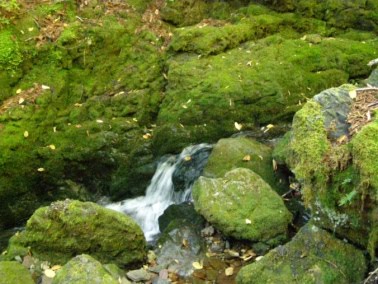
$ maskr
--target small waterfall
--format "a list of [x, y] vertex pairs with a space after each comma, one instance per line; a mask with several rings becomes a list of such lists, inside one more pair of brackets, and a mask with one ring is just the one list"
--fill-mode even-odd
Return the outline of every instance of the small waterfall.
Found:
[[[145, 196], [125, 200], [120, 202], [107, 205], [106, 207], [118, 211], [122, 212], [132, 217], [141, 227], [145, 235], [147, 241], [153, 241], [155, 236], [160, 233], [159, 228], [158, 219], [169, 205], [182, 203], [191, 199], [191, 188], [196, 178], [200, 175], [210, 153], [212, 146], [208, 144], [200, 144], [185, 148], [179, 156], [171, 156], [160, 162], [148, 188]], [[175, 190], [173, 180], [173, 176], [179, 167], [188, 162], [193, 162], [193, 167], [196, 169], [189, 179], [185, 181], [186, 188], [179, 191]], [[194, 158], [198, 153], [202, 153], [198, 159]]]

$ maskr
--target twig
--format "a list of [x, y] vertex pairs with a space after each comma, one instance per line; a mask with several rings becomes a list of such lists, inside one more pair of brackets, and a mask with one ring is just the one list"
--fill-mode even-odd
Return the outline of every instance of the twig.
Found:
[[378, 276], [378, 268], [376, 269], [372, 272], [370, 272], [368, 277], [367, 277], [363, 283], [363, 284], [367, 284], [371, 277], [375, 276], [374, 275]]

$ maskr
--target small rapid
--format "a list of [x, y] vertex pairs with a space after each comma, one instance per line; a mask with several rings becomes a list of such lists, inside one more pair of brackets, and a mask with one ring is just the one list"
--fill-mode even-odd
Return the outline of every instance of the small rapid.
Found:
[[[141, 227], [145, 235], [146, 241], [151, 242], [160, 233], [159, 228], [158, 219], [164, 212], [167, 207], [172, 204], [179, 204], [183, 202], [191, 200], [191, 189], [194, 182], [202, 172], [212, 148], [210, 144], [200, 144], [192, 146], [186, 147], [178, 156], [170, 156], [166, 158], [158, 164], [157, 169], [146, 191], [146, 195], [107, 205], [106, 207], [118, 211], [122, 212], [132, 217]], [[175, 189], [173, 178], [177, 173], [181, 166], [184, 170], [190, 173], [190, 175], [180, 175], [185, 177], [185, 187], [180, 190]], [[187, 164], [191, 164], [188, 168]]]

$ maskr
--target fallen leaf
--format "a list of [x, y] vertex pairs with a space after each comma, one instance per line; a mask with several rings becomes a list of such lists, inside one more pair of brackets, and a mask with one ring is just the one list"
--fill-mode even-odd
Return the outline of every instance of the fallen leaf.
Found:
[[79, 103], [75, 103], [74, 106], [79, 107], [81, 107], [83, 105]]
[[236, 129], [240, 131], [242, 128], [243, 127], [241, 123], [240, 125], [238, 122], [235, 122], [234, 125]]
[[28, 131], [24, 131], [24, 134], [23, 134], [26, 139], [29, 135]]
[[272, 159], [272, 164], [274, 172], [275, 171], [277, 171], [278, 165], [276, 160], [274, 159]]
[[137, 118], [133, 118], [133, 121], [138, 122]]
[[83, 126], [79, 124], [78, 124], [74, 126], [77, 128], [81, 128]]
[[20, 94], [22, 91], [22, 89], [17, 89], [16, 92], [16, 94]]
[[187, 239], [183, 239], [182, 241], [182, 245], [184, 248], [188, 248], [189, 246], [189, 241]]
[[51, 267], [51, 270], [56, 271], [61, 269], [63, 267], [60, 265], [55, 265]]
[[29, 27], [28, 30], [30, 32], [31, 32], [35, 29], [33, 27]]
[[256, 252], [255, 254], [252, 250], [249, 250], [239, 258], [243, 259], [243, 261], [248, 261], [254, 257], [256, 256]]
[[257, 261], [260, 261], [263, 257], [264, 256], [258, 256], [258, 258], [257, 256], [255, 260]]
[[55, 145], [52, 144], [48, 146], [51, 150], [55, 150], [56, 149]]
[[148, 134], [144, 134], [142, 137], [145, 139], [147, 139], [151, 138], [151, 134], [150, 133], [146, 133]]
[[230, 276], [233, 275], [234, 271], [234, 268], [233, 267], [229, 267], [225, 269], [225, 274], [226, 276]]
[[349, 97], [353, 99], [355, 99], [357, 95], [357, 94], [356, 90], [353, 90], [349, 92]]
[[250, 219], [245, 219], [245, 223], [247, 224], [251, 224], [252, 223]]
[[42, 85], [41, 88], [44, 90], [49, 90], [50, 88], [50, 87], [46, 85]]
[[54, 278], [56, 274], [54, 270], [50, 269], [46, 269], [44, 272], [45, 276], [47, 276], [49, 278]]
[[249, 155], [247, 155], [243, 157], [243, 161], [250, 161], [251, 160], [251, 156]]
[[103, 120], [97, 119], [99, 120], [96, 120], [97, 123], [103, 123]]
[[197, 262], [193, 262], [192, 265], [194, 269], [198, 270], [203, 268], [203, 265], [201, 263]]
[[18, 103], [21, 105], [25, 100], [24, 98], [20, 98]]
[[43, 168], [38, 168], [37, 171], [40, 172], [44, 172], [46, 170]]
[[192, 159], [191, 156], [185, 156], [184, 159], [186, 161], [190, 161]]
[[252, 66], [252, 61], [249, 61], [245, 64], [248, 66]]
[[263, 160], [263, 156], [259, 155], [257, 156], [262, 160]]
[[57, 131], [55, 126], [54, 128], [53, 126], [53, 132], [55, 133]]
[[187, 109], [188, 107], [186, 105], [182, 105], [182, 108]]

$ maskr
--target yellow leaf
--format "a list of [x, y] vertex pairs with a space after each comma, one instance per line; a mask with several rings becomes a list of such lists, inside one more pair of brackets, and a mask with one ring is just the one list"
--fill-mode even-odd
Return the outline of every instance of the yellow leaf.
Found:
[[31, 32], [35, 29], [32, 27], [31, 27], [27, 29], [29, 30], [27, 31]]
[[144, 134], [142, 137], [145, 139], [147, 139], [151, 138], [151, 134], [147, 133], [148, 134]]
[[242, 128], [243, 127], [241, 123], [240, 125], [238, 122], [235, 122], [234, 125], [236, 129], [240, 131]]
[[356, 90], [353, 90], [349, 92], [349, 94], [350, 98], [355, 99], [357, 95], [357, 94]]
[[79, 107], [81, 107], [83, 105], [79, 103], [75, 103], [74, 106]]
[[43, 90], [49, 90], [50, 88], [50, 87], [46, 85], [43, 85], [41, 86]]
[[56, 149], [55, 145], [52, 144], [48, 146], [51, 150], [55, 150]]
[[51, 269], [46, 269], [44, 272], [45, 276], [47, 276], [49, 278], [54, 278], [56, 274], [55, 271], [54, 271]]
[[61, 269], [63, 267], [59, 265], [55, 265], [51, 267], [51, 270], [56, 271]]
[[277, 161], [274, 159], [272, 159], [272, 164], [274, 172], [275, 171], [277, 171], [278, 165], [277, 166]]
[[29, 135], [28, 131], [24, 131], [24, 136], [26, 139]]
[[103, 123], [103, 120], [97, 119], [99, 120], [96, 120], [97, 123]]
[[252, 61], [249, 61], [245, 64], [248, 66], [252, 66]]
[[40, 172], [44, 172], [46, 170], [43, 168], [38, 168], [37, 171]]
[[138, 122], [137, 118], [133, 118], [133, 121]]
[[54, 128], [53, 126], [53, 132], [55, 133], [57, 131], [55, 126]]
[[252, 223], [250, 219], [245, 219], [245, 223], [247, 224], [251, 224]]
[[250, 161], [251, 160], [251, 156], [249, 155], [247, 155], [243, 157], [243, 161]]
[[230, 276], [233, 275], [234, 271], [234, 268], [233, 267], [229, 267], [225, 269], [225, 274], [226, 276]]
[[16, 92], [16, 94], [20, 94], [22, 91], [22, 89], [17, 89]]
[[186, 161], [190, 161], [192, 159], [191, 156], [185, 156], [184, 159]]
[[197, 262], [193, 262], [192, 265], [194, 269], [199, 270], [197, 269], [202, 269], [203, 267], [203, 265], [201, 263]]
[[24, 98], [20, 98], [18, 103], [21, 105], [25, 100]]

